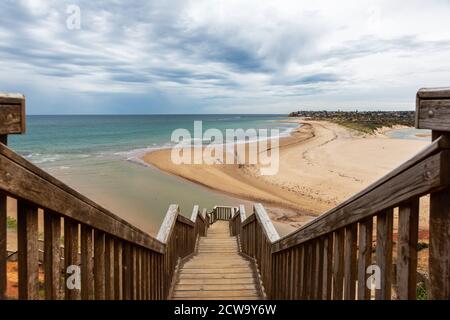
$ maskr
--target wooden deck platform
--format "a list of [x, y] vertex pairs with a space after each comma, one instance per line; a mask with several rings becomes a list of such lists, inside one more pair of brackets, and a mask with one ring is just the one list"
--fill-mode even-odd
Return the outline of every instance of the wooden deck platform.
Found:
[[211, 225], [208, 231], [207, 237], [201, 237], [199, 243], [198, 252], [188, 261], [181, 266], [176, 284], [174, 289], [172, 299], [192, 299], [225, 300], [242, 299], [254, 300], [262, 298], [257, 284], [256, 277], [251, 262], [240, 255], [236, 237], [230, 236], [229, 225], [229, 221], [218, 221]]

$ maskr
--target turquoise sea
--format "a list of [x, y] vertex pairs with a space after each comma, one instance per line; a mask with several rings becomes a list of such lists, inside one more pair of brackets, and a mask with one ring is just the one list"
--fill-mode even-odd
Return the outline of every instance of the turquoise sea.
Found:
[[270, 129], [274, 128], [279, 129], [281, 135], [288, 135], [297, 125], [292, 123], [282, 122], [287, 117], [279, 115], [73, 115], [65, 116], [27, 116], [27, 131], [25, 135], [11, 136], [8, 142], [11, 148], [42, 168], [125, 219], [150, 233], [156, 233], [170, 203], [179, 203], [183, 214], [190, 216], [193, 205], [198, 204], [202, 207], [210, 208], [216, 204], [233, 205], [246, 202], [239, 199], [229, 197], [173, 176], [165, 174], [152, 167], [146, 166], [140, 160], [140, 156], [151, 150], [169, 147], [175, 143], [170, 142], [172, 131], [178, 128], [188, 129], [193, 133], [193, 121], [202, 121], [203, 129], [216, 128], [221, 130], [241, 128]]

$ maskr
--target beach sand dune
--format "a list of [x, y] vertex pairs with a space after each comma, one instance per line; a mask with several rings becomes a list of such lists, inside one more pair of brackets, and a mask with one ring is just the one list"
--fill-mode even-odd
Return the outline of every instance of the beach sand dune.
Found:
[[280, 162], [278, 173], [271, 176], [260, 175], [259, 165], [227, 165], [219, 163], [212, 165], [176, 165], [170, 160], [171, 150], [159, 150], [144, 155], [144, 161], [164, 171], [217, 190], [241, 198], [264, 203], [269, 213], [274, 220], [292, 227], [297, 227], [305, 222], [331, 208], [378, 179], [414, 155], [429, 143], [425, 141], [387, 138], [384, 134], [366, 135], [329, 122], [293, 120], [302, 124], [290, 137], [281, 139], [279, 148]]

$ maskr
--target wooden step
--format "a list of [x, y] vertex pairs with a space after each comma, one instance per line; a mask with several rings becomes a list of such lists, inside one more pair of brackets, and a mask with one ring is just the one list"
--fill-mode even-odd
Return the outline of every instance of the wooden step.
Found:
[[207, 297], [211, 298], [216, 297], [226, 298], [233, 297], [258, 297], [258, 293], [256, 290], [246, 289], [248, 290], [230, 291], [199, 291], [195, 290], [189, 291], [174, 291], [174, 298], [189, 297], [193, 297], [200, 298]]
[[254, 277], [253, 273], [249, 271], [250, 272], [242, 273], [226, 274], [204, 273], [203, 274], [197, 273], [180, 273], [179, 277], [180, 281], [184, 279], [236, 279], [249, 278], [254, 279]]
[[194, 291], [198, 290], [203, 291], [232, 291], [251, 290], [255, 290], [255, 285], [256, 284], [253, 283], [249, 284], [178, 284], [176, 287], [176, 291]]
[[225, 284], [255, 284], [255, 281], [253, 277], [250, 277], [246, 278], [233, 278], [229, 279], [217, 278], [201, 278], [197, 279], [193, 278], [183, 278], [178, 280], [177, 284], [182, 285], [187, 285], [191, 284], [202, 285], [209, 284], [213, 285], [218, 284], [216, 285]]
[[[219, 269], [224, 266], [222, 265], [224, 264], [216, 263], [207, 264], [203, 263], [190, 263], [184, 265], [183, 269]], [[245, 268], [250, 267], [250, 263], [234, 263], [232, 264], [227, 264], [226, 267], [229, 268]]]
[[229, 225], [229, 221], [219, 221], [210, 226], [206, 237], [200, 238], [196, 254], [182, 265], [177, 275], [177, 281], [175, 285], [172, 297], [174, 299], [197, 299], [220, 300], [230, 299], [249, 300], [260, 299], [260, 294], [252, 267], [252, 262], [239, 254], [239, 247], [236, 237], [230, 236]]
[[[173, 300], [225, 300], [221, 298], [223, 297], [181, 297], [177, 298], [173, 298]], [[258, 296], [243, 296], [241, 297], [227, 297], [224, 299], [229, 300], [258, 300], [262, 299]]]
[[249, 267], [243, 267], [241, 268], [237, 267], [235, 268], [212, 268], [208, 269], [198, 268], [183, 268], [180, 270], [181, 274], [186, 273], [195, 273], [199, 274], [212, 273], [226, 273], [230, 274], [243, 273], [247, 273], [252, 271]]

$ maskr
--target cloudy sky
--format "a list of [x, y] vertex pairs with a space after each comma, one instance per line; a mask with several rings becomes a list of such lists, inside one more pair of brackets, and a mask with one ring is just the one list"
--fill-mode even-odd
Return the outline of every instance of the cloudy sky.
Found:
[[[413, 109], [415, 93], [420, 86], [450, 86], [450, 0], [409, 0], [301, 1], [225, 0], [136, 1], [42, 0], [17, 1], [1, 0], [0, 5], [0, 91], [24, 93], [27, 97], [29, 113], [41, 114], [97, 113], [284, 113], [300, 108], [317, 109]], [[77, 5], [80, 9], [81, 22], [80, 29], [67, 28], [67, 22], [73, 22], [69, 5]]]

